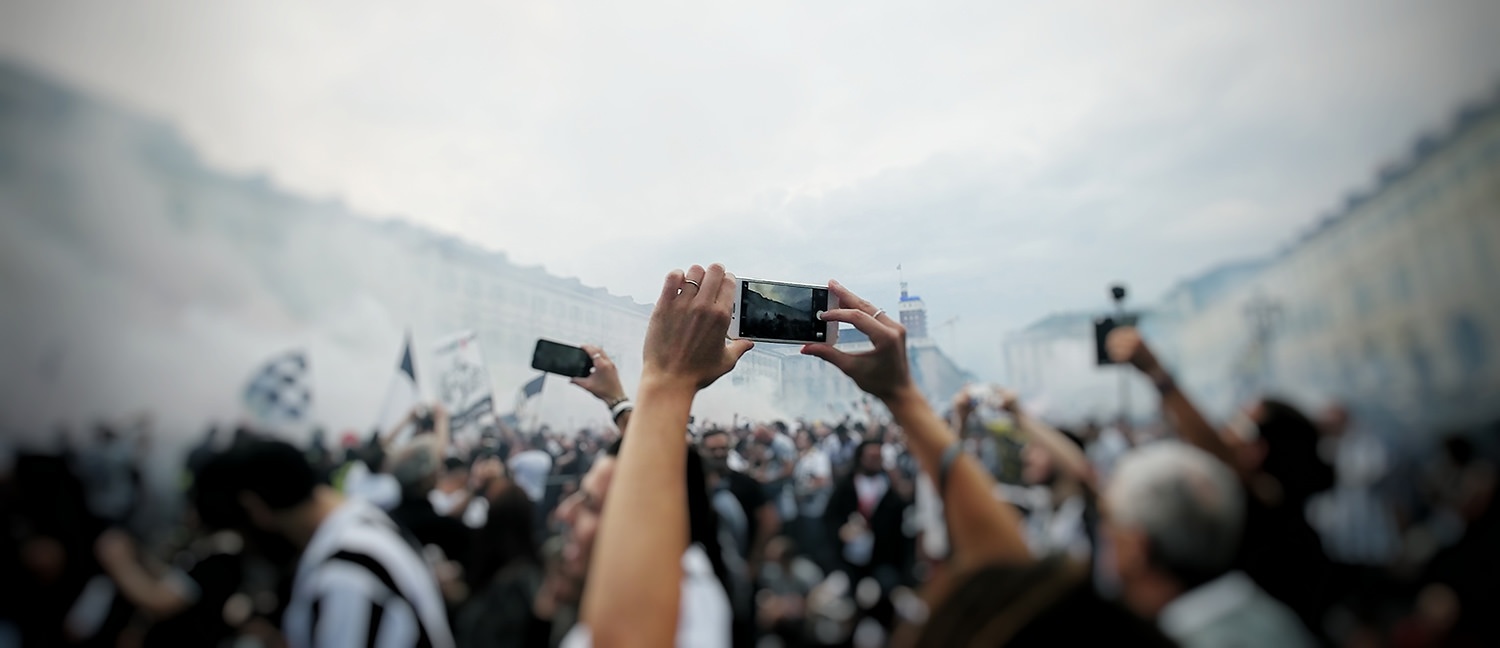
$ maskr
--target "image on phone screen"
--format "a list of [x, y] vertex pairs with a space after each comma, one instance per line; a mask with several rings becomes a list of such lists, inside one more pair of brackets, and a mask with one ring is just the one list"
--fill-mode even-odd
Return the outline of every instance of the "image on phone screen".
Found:
[[828, 323], [818, 319], [818, 313], [828, 309], [828, 291], [826, 287], [803, 286], [745, 280], [741, 288], [741, 300], [738, 311], [740, 337], [754, 339], [817, 343], [824, 342], [827, 336]]
[[541, 371], [571, 377], [588, 377], [593, 365], [592, 360], [586, 351], [581, 348], [545, 340], [538, 340], [532, 360], [532, 367]]

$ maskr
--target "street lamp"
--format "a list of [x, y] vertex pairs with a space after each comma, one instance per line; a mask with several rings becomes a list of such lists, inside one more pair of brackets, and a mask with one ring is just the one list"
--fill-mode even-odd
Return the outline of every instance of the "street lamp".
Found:
[[[1119, 382], [1120, 386], [1120, 421], [1122, 425], [1128, 425], [1130, 414], [1129, 389], [1129, 375], [1132, 369], [1127, 362], [1121, 365]], [[1125, 326], [1127, 322], [1124, 307], [1124, 301], [1127, 295], [1126, 286], [1122, 283], [1117, 283], [1110, 286], [1109, 290], [1116, 309], [1116, 326]]]

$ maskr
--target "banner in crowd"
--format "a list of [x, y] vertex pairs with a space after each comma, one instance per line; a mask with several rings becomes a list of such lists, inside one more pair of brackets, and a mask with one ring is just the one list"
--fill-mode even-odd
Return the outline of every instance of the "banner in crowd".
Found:
[[491, 385], [484, 363], [476, 333], [466, 330], [437, 345], [434, 351], [434, 368], [430, 376], [434, 376], [437, 396], [451, 414], [451, 431], [455, 435], [468, 428], [478, 428], [482, 419], [486, 419], [493, 414], [493, 398]]

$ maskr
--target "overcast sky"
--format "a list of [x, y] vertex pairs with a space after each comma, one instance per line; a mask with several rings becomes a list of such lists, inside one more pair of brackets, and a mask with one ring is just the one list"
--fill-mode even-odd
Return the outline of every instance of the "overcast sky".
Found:
[[1124, 279], [1142, 301], [1157, 297], [1174, 282], [1220, 262], [1265, 253], [1288, 241], [1466, 100], [1486, 94], [1500, 78], [1500, 2], [1477, 0], [1277, 2], [943, 2], [821, 1], [572, 3], [568, 2], [177, 1], [7, 2], [0, 24], [0, 54], [177, 125], [213, 165], [234, 173], [264, 173], [291, 190], [344, 201], [371, 215], [406, 219], [648, 302], [670, 267], [719, 260], [741, 275], [809, 282], [837, 277], [883, 306], [894, 307], [898, 264], [928, 305], [938, 337], [984, 376], [1002, 334], [1054, 311], [1107, 306], [1106, 284]]

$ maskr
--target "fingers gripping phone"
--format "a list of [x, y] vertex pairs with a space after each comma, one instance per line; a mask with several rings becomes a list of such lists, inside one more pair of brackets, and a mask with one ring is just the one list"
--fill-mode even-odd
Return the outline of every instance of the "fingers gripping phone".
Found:
[[539, 338], [534, 351], [531, 367], [544, 372], [571, 377], [581, 378], [589, 376], [593, 367], [593, 361], [587, 352], [580, 348]]
[[822, 343], [833, 344], [837, 342], [838, 323], [821, 319], [822, 313], [839, 307], [837, 297], [824, 285], [805, 284], [744, 278], [736, 278], [734, 305], [729, 334], [731, 338], [773, 343]]

